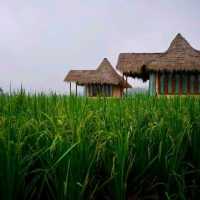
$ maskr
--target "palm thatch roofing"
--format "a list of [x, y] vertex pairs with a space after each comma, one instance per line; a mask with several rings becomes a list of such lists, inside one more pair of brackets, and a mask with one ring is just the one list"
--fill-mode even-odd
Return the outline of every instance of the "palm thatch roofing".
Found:
[[166, 52], [163, 55], [151, 62], [146, 65], [148, 70], [157, 71], [200, 71], [200, 53], [199, 51], [194, 49], [181, 34], [178, 34], [172, 42], [170, 46]]
[[140, 76], [143, 70], [142, 67], [146, 64], [161, 56], [163, 54], [159, 53], [120, 53], [118, 61], [117, 66], [116, 68], [120, 71], [125, 74], [130, 74], [133, 76]]
[[171, 42], [170, 46], [166, 52], [162, 53], [123, 53], [119, 55], [119, 57], [117, 65], [117, 69], [123, 73], [135, 77], [144, 77], [147, 72], [150, 71], [200, 71], [200, 51], [194, 49], [181, 34], [177, 34], [173, 41]]
[[105, 84], [116, 85], [120, 85], [126, 88], [126, 87], [129, 88], [132, 86], [130, 84], [126, 83], [122, 76], [119, 75], [112, 66], [110, 62], [109, 62], [107, 58], [104, 58], [103, 60], [96, 70], [71, 70], [67, 75], [64, 80], [66, 82], [75, 82], [79, 85], [98, 84]]

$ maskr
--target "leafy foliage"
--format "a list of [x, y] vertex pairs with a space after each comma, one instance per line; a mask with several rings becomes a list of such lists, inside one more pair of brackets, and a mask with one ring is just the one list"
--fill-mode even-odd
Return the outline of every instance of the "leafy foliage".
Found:
[[180, 98], [176, 97], [170, 99], [151, 97], [144, 95], [138, 95], [121, 99], [90, 99], [82, 97], [73, 97], [61, 96], [53, 94], [49, 96], [43, 94], [37, 95], [28, 95], [22, 90], [18, 93], [9, 95], [5, 94], [0, 96], [0, 199], [4, 200], [25, 199], [47, 199], [51, 200], [78, 199], [169, 199], [198, 199], [200, 192], [200, 156], [199, 152], [200, 144], [200, 99], [193, 97]]

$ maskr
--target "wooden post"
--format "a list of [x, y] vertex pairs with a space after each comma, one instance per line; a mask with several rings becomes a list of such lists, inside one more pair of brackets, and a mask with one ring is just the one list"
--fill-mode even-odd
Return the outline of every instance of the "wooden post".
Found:
[[122, 92], [122, 96], [124, 96], [124, 89], [125, 83], [124, 72], [123, 74], [123, 81]]
[[175, 95], [176, 91], [176, 77], [174, 73], [172, 75], [172, 94]]
[[161, 90], [161, 81], [160, 77], [160, 75], [161, 77], [160, 72], [158, 72], [158, 93], [160, 96]]
[[159, 75], [160, 75], [158, 71], [156, 74], [156, 95], [159, 95], [159, 91], [160, 85], [159, 87], [160, 83], [160, 79]]
[[183, 78], [182, 73], [180, 73], [179, 78], [179, 93], [178, 91], [179, 95], [182, 95], [183, 83], [182, 76]]
[[126, 96], [128, 93], [128, 86], [127, 88], [128, 83], [127, 79], [128, 79], [126, 75]]
[[196, 94], [198, 94], [199, 88], [198, 79], [198, 75], [196, 73], [195, 75], [194, 88], [195, 95]]
[[163, 95], [164, 93], [164, 83], [165, 77], [165, 73], [161, 73], [160, 76], [160, 94]]
[[87, 96], [87, 85], [83, 86], [85, 87], [85, 93], [84, 91], [85, 94], [83, 95]]
[[164, 86], [164, 94], [167, 95], [168, 95], [168, 81], [169, 83], [168, 78], [168, 73], [165, 73]]
[[172, 92], [172, 73], [170, 71], [168, 78], [168, 94], [170, 94], [171, 96]]
[[71, 95], [71, 81], [70, 83], [70, 97]]
[[76, 83], [76, 97], [77, 95], [77, 81]]

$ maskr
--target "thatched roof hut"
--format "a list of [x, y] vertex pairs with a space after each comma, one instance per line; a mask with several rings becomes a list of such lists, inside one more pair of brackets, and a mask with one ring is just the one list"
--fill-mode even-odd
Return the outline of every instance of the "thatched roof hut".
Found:
[[[78, 82], [76, 83], [80, 85], [95, 84], [106, 84], [119, 85], [124, 84], [125, 81], [123, 79], [115, 70], [110, 63], [107, 58], [106, 59], [105, 57], [96, 70], [71, 70], [67, 75], [64, 80], [64, 81], [69, 82]], [[127, 85], [127, 87], [132, 87], [129, 85]]]
[[76, 84], [85, 86], [86, 85], [109, 85], [118, 86], [124, 88], [130, 88], [131, 86], [123, 78], [123, 77], [118, 74], [112, 66], [110, 62], [105, 57], [96, 70], [71, 70], [67, 75], [64, 80], [66, 82], [75, 82]]
[[137, 77], [145, 79], [146, 78], [145, 73], [147, 71], [200, 71], [200, 51], [194, 49], [180, 33], [174, 38], [175, 39], [171, 42], [170, 46], [166, 52], [160, 53], [121, 53], [119, 56], [118, 62], [116, 68], [124, 74], [129, 75], [127, 76]]
[[138, 77], [150, 81], [149, 87], [150, 93], [155, 94], [176, 94], [174, 93], [182, 94], [189, 93], [196, 94], [200, 94], [200, 51], [193, 48], [181, 34], [177, 34], [172, 42], [166, 52], [160, 53], [126, 53], [120, 54], [117, 65], [117, 69], [121, 71], [124, 75], [134, 77]]

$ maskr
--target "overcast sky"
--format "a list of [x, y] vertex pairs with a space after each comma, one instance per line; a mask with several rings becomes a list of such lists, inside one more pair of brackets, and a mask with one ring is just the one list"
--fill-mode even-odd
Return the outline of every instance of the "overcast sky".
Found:
[[[63, 80], [69, 69], [83, 69], [95, 67], [99, 64], [104, 57], [107, 57], [115, 67], [119, 53], [124, 52], [159, 52], [165, 51], [176, 34], [180, 32], [195, 48], [200, 49], [200, 0], [95, 0], [0, 0], [0, 85], [4, 90], [8, 90], [10, 81], [13, 89], [19, 88], [21, 83], [27, 90], [46, 91], [53, 90], [59, 92], [64, 92], [68, 89]], [[135, 85], [145, 86], [136, 81]]]

